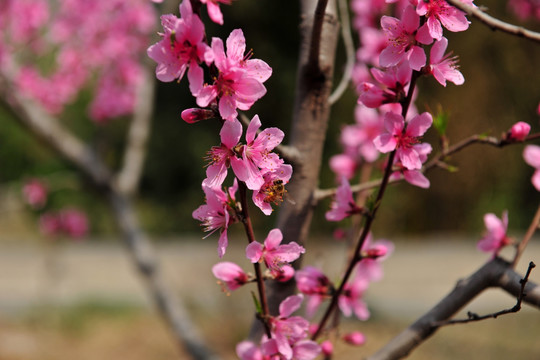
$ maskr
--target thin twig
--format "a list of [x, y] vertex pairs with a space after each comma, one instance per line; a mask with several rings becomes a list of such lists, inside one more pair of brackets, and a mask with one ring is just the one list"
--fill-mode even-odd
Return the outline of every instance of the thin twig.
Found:
[[468, 317], [463, 319], [456, 319], [444, 321], [438, 321], [432, 325], [439, 327], [450, 325], [459, 324], [464, 324], [472, 322], [481, 321], [487, 319], [495, 319], [500, 316], [506, 314], [515, 313], [521, 310], [522, 301], [526, 295], [525, 290], [526, 285], [529, 279], [530, 274], [533, 268], [537, 266], [532, 262], [530, 262], [526, 273], [525, 277], [519, 281], [520, 285], [521, 285], [516, 304], [511, 308], [506, 309], [496, 312], [484, 315], [481, 316], [475, 313], [469, 311], [467, 314]]
[[[512, 141], [504, 139], [500, 140], [494, 137], [491, 137], [479, 135], [473, 135], [464, 139], [452, 146], [442, 151], [425, 164], [420, 171], [425, 173], [433, 168], [438, 167], [444, 168], [448, 166], [446, 164], [443, 160], [449, 156], [462, 150], [474, 144], [484, 144], [500, 148], [505, 146], [519, 144], [529, 142], [533, 140], [540, 139], [540, 133], [536, 133], [528, 136], [522, 141]], [[314, 207], [320, 200], [336, 195], [337, 188], [330, 188], [328, 189], [317, 189], [313, 198], [313, 203]], [[351, 189], [353, 193], [375, 188], [381, 184], [381, 179], [376, 179], [368, 182], [352, 185]], [[394, 179], [389, 182], [389, 184], [403, 181], [403, 179]]]
[[538, 228], [540, 224], [540, 206], [539, 206], [533, 219], [522, 241], [518, 244], [514, 258], [512, 262], [512, 267], [515, 268], [528, 243]]
[[522, 37], [536, 42], [540, 42], [540, 33], [535, 32], [522, 27], [507, 23], [489, 15], [481, 10], [480, 8], [471, 6], [459, 0], [447, 0], [448, 3], [481, 21], [493, 30], [499, 30], [515, 36]]
[[[352, 258], [341, 280], [340, 285], [332, 297], [331, 301], [318, 325], [318, 328], [312, 336], [312, 340], [316, 340], [321, 334], [332, 313], [336, 310], [339, 298], [343, 292], [346, 285], [355, 267], [362, 259], [361, 250], [371, 229], [376, 214], [382, 202], [392, 171], [396, 149], [389, 154], [385, 170], [382, 181], [372, 208], [369, 213], [365, 217], [365, 223], [359, 234], [356, 247]], [[407, 96], [402, 103], [402, 115], [405, 119], [412, 99], [412, 95], [415, 89], [416, 81], [419, 75], [418, 71], [414, 71], [412, 75], [410, 85]]]
[[[255, 272], [257, 285], [262, 313], [259, 317], [264, 326], [266, 334], [271, 339], [271, 332], [268, 320], [270, 314], [267, 299], [264, 280], [261, 269], [260, 263], [257, 262], [253, 264]], [[241, 218], [249, 243], [256, 241], [248, 209], [247, 192], [247, 188], [244, 182], [238, 180], [241, 206]]]
[[153, 109], [155, 103], [154, 98], [156, 83], [155, 79], [150, 75], [150, 68], [146, 66], [142, 74], [143, 76], [137, 90], [137, 101], [128, 131], [127, 138], [127, 143], [124, 152], [123, 164], [116, 177], [117, 187], [123, 192], [131, 196], [137, 191], [139, 181], [140, 181], [145, 159], [147, 154], [146, 147], [150, 132], [150, 127]]
[[[391, 360], [404, 358], [436, 332], [439, 327], [432, 325], [438, 322], [448, 319], [456, 313], [464, 306], [489, 287], [498, 287], [517, 297], [522, 290], [519, 281], [521, 277], [511, 267], [509, 263], [500, 258], [495, 258], [487, 263], [466, 279], [459, 281], [453, 290], [435, 306], [386, 344], [367, 360]], [[526, 284], [524, 292], [528, 295], [522, 301], [540, 309], [540, 286], [530, 281]]]
[[355, 62], [355, 50], [352, 35], [347, 0], [339, 0], [338, 4], [341, 22], [341, 31], [346, 54], [346, 62], [342, 77], [338, 85], [330, 96], [328, 102], [332, 105], [337, 102], [347, 89], [350, 82]]

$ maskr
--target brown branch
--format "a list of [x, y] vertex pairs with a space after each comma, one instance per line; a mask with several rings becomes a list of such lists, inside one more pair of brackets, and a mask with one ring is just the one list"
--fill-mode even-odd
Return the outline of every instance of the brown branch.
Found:
[[154, 105], [154, 98], [156, 82], [150, 71], [149, 66], [146, 66], [143, 72], [143, 76], [141, 83], [138, 87], [136, 104], [130, 126], [128, 130], [127, 141], [124, 154], [123, 164], [116, 177], [116, 183], [119, 190], [128, 195], [133, 195], [137, 190], [143, 169], [144, 163], [146, 156], [146, 146], [150, 133], [150, 127]]
[[[491, 137], [479, 135], [473, 135], [469, 137], [442, 151], [425, 164], [421, 170], [423, 173], [435, 167], [447, 168], [448, 167], [443, 159], [465, 148], [474, 144], [484, 144], [500, 148], [508, 145], [512, 145], [529, 142], [533, 140], [540, 139], [540, 133], [536, 133], [528, 136], [522, 141], [513, 141], [505, 139], [500, 140], [494, 137]], [[317, 189], [314, 194], [312, 206], [316, 206], [320, 200], [336, 195], [337, 188], [330, 188], [328, 189]], [[353, 185], [351, 187], [352, 192], [355, 193], [375, 188], [381, 184], [382, 179], [378, 179]], [[403, 181], [403, 179], [390, 180], [390, 184]]]
[[320, 58], [321, 38], [322, 30], [324, 23], [325, 12], [329, 0], [317, 0], [317, 4], [314, 15], [312, 27], [310, 46], [309, 57], [308, 63], [312, 65], [314, 69], [320, 69]]
[[[269, 310], [265, 288], [265, 284], [261, 269], [260, 263], [257, 262], [253, 264], [256, 277], [257, 288], [259, 295], [259, 301], [261, 305], [261, 309], [262, 313], [259, 317], [265, 329], [266, 334], [268, 338], [271, 338], [271, 331], [268, 320], [269, 320]], [[247, 188], [244, 182], [238, 180], [241, 208], [241, 220], [244, 226], [247, 238], [249, 243], [256, 241], [249, 213], [249, 208], [247, 198]]]
[[[301, 16], [302, 22], [300, 26], [301, 37], [293, 116], [289, 144], [300, 153], [299, 161], [294, 164], [294, 170], [291, 180], [287, 186], [288, 195], [294, 202], [283, 202], [278, 212], [277, 227], [283, 232], [283, 243], [294, 241], [302, 245], [306, 243], [314, 211], [312, 205], [313, 193], [317, 187], [322, 160], [322, 154], [330, 113], [330, 106], [328, 100], [332, 87], [332, 81], [339, 30], [336, 14], [335, 0], [329, 0], [326, 9], [326, 14], [320, 18], [325, 25], [321, 27], [320, 38], [317, 42], [320, 46], [318, 56], [310, 56], [310, 52], [313, 36], [316, 1], [312, 0], [301, 0]], [[280, 302], [295, 291], [295, 284], [292, 280], [284, 283], [273, 281], [268, 283], [267, 291], [270, 310], [270, 314], [277, 314]], [[298, 267], [302, 260], [298, 260], [292, 265]], [[252, 331], [252, 337], [256, 333]]]
[[447, 0], [448, 3], [474, 17], [486, 25], [493, 30], [499, 30], [506, 33], [531, 40], [536, 42], [540, 42], [540, 33], [535, 32], [522, 27], [507, 23], [489, 15], [480, 9], [481, 8], [471, 6], [459, 0]]
[[540, 224], [540, 206], [539, 206], [533, 219], [524, 237], [521, 241], [516, 248], [516, 252], [514, 258], [512, 262], [512, 267], [515, 268], [528, 243], [538, 228]]
[[329, 103], [332, 105], [338, 101], [347, 89], [350, 83], [353, 70], [356, 58], [355, 55], [355, 49], [351, 31], [351, 28], [347, 0], [338, 0], [339, 10], [341, 22], [341, 32], [346, 54], [346, 62], [342, 77], [338, 85], [329, 97]]
[[[374, 354], [367, 360], [387, 360], [400, 359], [406, 356], [438, 330], [437, 324], [450, 318], [483, 291], [491, 287], [500, 287], [517, 298], [522, 290], [520, 282], [521, 276], [512, 269], [511, 264], [499, 258], [495, 258], [487, 263], [466, 279], [459, 281], [454, 289], [434, 307]], [[528, 295], [523, 298], [524, 302], [540, 309], [540, 286], [528, 281], [523, 292]]]
[[530, 261], [525, 277], [518, 282], [521, 284], [516, 304], [511, 308], [505, 309], [492, 313], [481, 316], [477, 314], [470, 311], [467, 312], [467, 318], [461, 319], [455, 319], [437, 322], [434, 325], [439, 327], [456, 324], [464, 324], [472, 322], [480, 321], [488, 319], [495, 319], [500, 316], [508, 314], [515, 313], [521, 310], [522, 301], [526, 295], [525, 290], [526, 285], [529, 279], [530, 274], [532, 270], [536, 265]]

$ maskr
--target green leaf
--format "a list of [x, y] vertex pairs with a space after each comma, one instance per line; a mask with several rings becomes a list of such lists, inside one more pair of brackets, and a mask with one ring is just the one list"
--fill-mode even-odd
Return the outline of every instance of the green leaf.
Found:
[[252, 291], [251, 293], [252, 297], [256, 310], [257, 313], [261, 315], [263, 314], [262, 307], [255, 293]]
[[444, 112], [440, 106], [439, 106], [437, 114], [434, 118], [433, 120], [433, 124], [435, 128], [441, 136], [445, 136], [447, 127], [449, 117], [449, 113]]

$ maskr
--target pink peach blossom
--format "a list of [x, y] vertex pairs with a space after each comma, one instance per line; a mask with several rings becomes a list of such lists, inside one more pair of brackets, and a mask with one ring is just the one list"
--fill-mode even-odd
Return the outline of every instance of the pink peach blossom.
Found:
[[419, 70], [426, 64], [426, 58], [424, 50], [417, 43], [430, 44], [433, 40], [429, 34], [426, 25], [420, 26], [420, 18], [412, 6], [407, 6], [403, 12], [402, 20], [388, 16], [381, 17], [381, 26], [383, 30], [387, 35], [388, 43], [387, 47], [380, 53], [379, 64], [383, 67], [395, 66], [405, 59], [409, 61], [410, 69]]
[[441, 85], [446, 86], [446, 80], [453, 82], [456, 85], [462, 85], [465, 80], [458, 68], [457, 61], [458, 63], [457, 57], [452, 57], [451, 54], [443, 55], [447, 47], [448, 41], [445, 37], [441, 37], [441, 39], [436, 41], [431, 48], [430, 53], [430, 60], [429, 71]]
[[[418, 1], [418, 3], [416, 11], [418, 15], [426, 16], [427, 20], [426, 24], [429, 30], [429, 33], [434, 39], [439, 40], [442, 38], [443, 32], [441, 24], [450, 31], [457, 32], [468, 30], [469, 22], [466, 17], [464, 12], [450, 5], [444, 0], [426, 0]], [[472, 5], [472, 0], [463, 2], [465, 2]]]
[[341, 181], [341, 185], [338, 187], [335, 198], [331, 204], [331, 209], [326, 212], [325, 216], [328, 221], [340, 221], [354, 214], [360, 213], [362, 209], [356, 205], [348, 180], [344, 176]]
[[531, 180], [535, 188], [540, 192], [540, 146], [536, 145], [529, 145], [525, 147], [523, 152], [523, 156], [526, 163], [535, 168], [536, 170]]
[[509, 245], [512, 241], [507, 235], [508, 219], [508, 215], [507, 211], [504, 211], [500, 220], [494, 213], [489, 213], [484, 216], [484, 222], [487, 230], [483, 238], [477, 243], [477, 248], [483, 252], [492, 253], [495, 257], [503, 246]]
[[520, 121], [514, 124], [509, 131], [507, 135], [507, 139], [515, 141], [523, 141], [527, 136], [530, 132], [531, 127], [528, 123]]
[[243, 271], [241, 267], [234, 263], [230, 262], [220, 262], [212, 267], [212, 272], [216, 278], [224, 282], [227, 288], [232, 291], [240, 287], [248, 282], [248, 278], [247, 274]]
[[431, 125], [433, 120], [430, 114], [425, 112], [412, 118], [406, 125], [402, 116], [388, 111], [384, 116], [386, 132], [374, 139], [374, 143], [378, 150], [385, 153], [396, 150], [396, 156], [406, 169], [411, 170], [420, 169], [422, 166], [420, 155], [414, 145], [419, 142], [419, 137], [423, 135]]
[[281, 231], [278, 229], [272, 229], [269, 233], [263, 245], [256, 241], [249, 244], [246, 249], [246, 257], [253, 263], [264, 261], [265, 265], [274, 273], [279, 274], [281, 271], [281, 267], [298, 259], [306, 250], [295, 242], [281, 245], [281, 242], [283, 238]]

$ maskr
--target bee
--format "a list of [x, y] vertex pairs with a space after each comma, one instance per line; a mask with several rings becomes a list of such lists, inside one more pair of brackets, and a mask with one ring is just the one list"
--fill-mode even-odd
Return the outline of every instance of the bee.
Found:
[[[272, 183], [265, 186], [262, 191], [265, 195], [264, 202], [272, 204], [279, 205], [283, 200], [286, 195], [287, 191], [284, 183], [282, 179], [276, 179]], [[287, 198], [286, 200], [295, 205], [294, 201]]]

